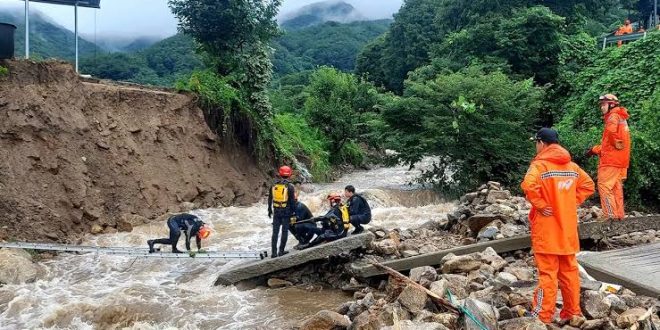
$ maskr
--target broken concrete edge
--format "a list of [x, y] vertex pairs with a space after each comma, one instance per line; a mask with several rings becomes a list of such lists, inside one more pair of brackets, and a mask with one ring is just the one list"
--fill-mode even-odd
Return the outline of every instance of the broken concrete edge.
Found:
[[[496, 252], [501, 253], [510, 252], [531, 247], [531, 240], [529, 235], [516, 237], [486, 242], [468, 245], [445, 250], [402, 259], [398, 259], [381, 263], [397, 271], [403, 271], [422, 266], [436, 266], [440, 264], [443, 257], [451, 253], [457, 255], [463, 255], [482, 251], [489, 247], [493, 248]], [[354, 263], [350, 265], [351, 273], [356, 276], [362, 278], [366, 278], [384, 274], [384, 272], [371, 265], [359, 265]]]
[[[403, 271], [422, 266], [435, 266], [439, 265], [442, 258], [450, 253], [457, 255], [463, 255], [482, 251], [489, 247], [493, 248], [496, 252], [501, 253], [511, 252], [522, 249], [526, 249], [531, 247], [531, 239], [529, 234], [515, 237], [473, 244], [416, 256], [408, 258], [392, 260], [382, 264], [398, 271]], [[590, 239], [600, 239], [632, 232], [652, 229], [660, 230], [660, 216], [648, 216], [646, 217], [636, 217], [626, 218], [622, 221], [610, 222], [588, 222], [579, 224], [579, 234], [581, 240]], [[354, 263], [350, 265], [352, 274], [357, 277], [366, 278], [385, 274], [371, 265]]]
[[607, 265], [602, 264], [602, 260], [598, 259], [599, 255], [603, 258], [607, 259], [612, 258], [612, 251], [618, 254], [622, 254], [628, 251], [644, 251], [644, 255], [657, 255], [660, 249], [660, 242], [650, 244], [615, 250], [578, 255], [578, 261], [581, 267], [592, 277], [599, 281], [607, 283], [613, 283], [624, 287], [636, 293], [651, 297], [660, 297], [660, 288], [645, 283], [641, 278], [644, 274], [626, 276], [621, 273], [618, 274], [610, 269], [607, 269]]
[[344, 238], [300, 251], [294, 251], [282, 257], [267, 259], [255, 262], [244, 264], [228, 270], [218, 275], [214, 285], [232, 285], [242, 281], [265, 276], [272, 273], [305, 264], [312, 261], [321, 260], [333, 256], [337, 256], [343, 253], [347, 253], [360, 248], [366, 248], [376, 237], [371, 233], [365, 233]]

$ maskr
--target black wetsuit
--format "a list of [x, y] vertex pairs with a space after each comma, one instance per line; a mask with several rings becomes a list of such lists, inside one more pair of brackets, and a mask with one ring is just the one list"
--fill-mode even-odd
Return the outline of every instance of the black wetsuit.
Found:
[[[318, 228], [315, 223], [305, 223], [293, 226], [290, 226], [290, 231], [299, 242], [302, 245], [309, 243], [315, 234], [320, 234]], [[296, 202], [296, 221], [302, 221], [307, 220], [313, 218], [313, 215], [309, 209], [305, 204], [301, 202]]]
[[[295, 187], [287, 180], [279, 180], [273, 185], [269, 191], [268, 206], [268, 213], [273, 215], [273, 223], [272, 221], [273, 228], [271, 241], [272, 253], [273, 257], [278, 255], [278, 251], [277, 246], [280, 229], [282, 230], [279, 249], [279, 255], [283, 255], [288, 238], [289, 227], [291, 219], [296, 217]], [[277, 207], [273, 202], [273, 188], [275, 184], [286, 183], [288, 192], [286, 204], [284, 207]]]
[[370, 207], [365, 198], [358, 194], [354, 194], [348, 201], [349, 214], [350, 218], [350, 222], [355, 228], [353, 234], [357, 234], [363, 232], [364, 228], [361, 226], [364, 224], [368, 224], [371, 220], [371, 211]]
[[177, 248], [178, 241], [183, 230], [186, 240], [185, 244], [187, 250], [190, 251], [190, 240], [193, 234], [196, 238], [197, 249], [201, 249], [201, 239], [197, 235], [200, 229], [204, 224], [197, 216], [190, 214], [185, 213], [171, 216], [167, 222], [170, 232], [169, 238], [162, 238], [151, 241], [150, 248], [155, 244], [164, 244], [172, 246], [172, 252], [177, 253], [182, 253]]
[[346, 237], [347, 233], [344, 226], [342, 219], [341, 211], [338, 204], [330, 210], [325, 216], [318, 218], [322, 224], [322, 228], [318, 229], [319, 234], [308, 244], [303, 247], [308, 248], [322, 243], [337, 240]]

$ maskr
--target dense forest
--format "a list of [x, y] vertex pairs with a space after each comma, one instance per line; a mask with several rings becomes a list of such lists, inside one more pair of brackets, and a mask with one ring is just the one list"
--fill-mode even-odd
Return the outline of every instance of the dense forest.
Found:
[[[241, 0], [231, 4], [209, 0], [172, 0], [169, 4], [181, 22], [179, 34], [140, 51], [89, 57], [83, 61], [83, 69], [101, 77], [161, 85], [175, 85], [179, 89], [199, 93], [210, 124], [225, 140], [249, 145], [260, 160], [305, 166], [315, 180], [331, 180], [333, 172], [345, 165], [360, 166], [376, 162], [414, 164], [429, 156], [436, 162], [419, 180], [432, 183], [449, 196], [459, 194], [489, 180], [501, 181], [516, 190], [535, 151], [528, 138], [541, 126], [558, 128], [561, 141], [572, 153], [575, 161], [595, 175], [597, 160], [584, 157], [584, 151], [599, 142], [602, 125], [597, 99], [603, 93], [616, 93], [632, 115], [629, 121], [633, 138], [632, 162], [626, 186], [626, 197], [635, 207], [660, 208], [660, 144], [657, 139], [660, 134], [660, 32], [652, 26], [644, 39], [601, 49], [601, 37], [614, 31], [626, 18], [645, 26], [651, 11], [648, 0], [467, 1], [455, 0], [407, 0], [392, 21], [340, 23], [328, 22], [308, 27], [283, 30], [275, 21], [280, 1]], [[386, 149], [396, 151], [390, 156], [383, 156]]]

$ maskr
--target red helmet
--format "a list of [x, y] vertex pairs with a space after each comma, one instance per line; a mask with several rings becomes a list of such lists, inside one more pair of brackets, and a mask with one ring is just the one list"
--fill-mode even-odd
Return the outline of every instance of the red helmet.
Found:
[[197, 235], [200, 239], [205, 239], [209, 237], [211, 233], [211, 230], [205, 225], [200, 228]]
[[331, 193], [327, 196], [327, 200], [331, 203], [340, 203], [341, 201], [341, 196], [337, 193]]
[[279, 175], [284, 178], [287, 178], [291, 177], [292, 173], [292, 169], [288, 166], [281, 166], [279, 169]]

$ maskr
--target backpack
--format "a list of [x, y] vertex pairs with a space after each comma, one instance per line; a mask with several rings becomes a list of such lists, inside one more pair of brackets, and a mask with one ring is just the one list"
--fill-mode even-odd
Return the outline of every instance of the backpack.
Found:
[[273, 203], [274, 208], [286, 208], [288, 205], [288, 199], [289, 195], [288, 190], [288, 182], [279, 182], [274, 185], [272, 189]]

